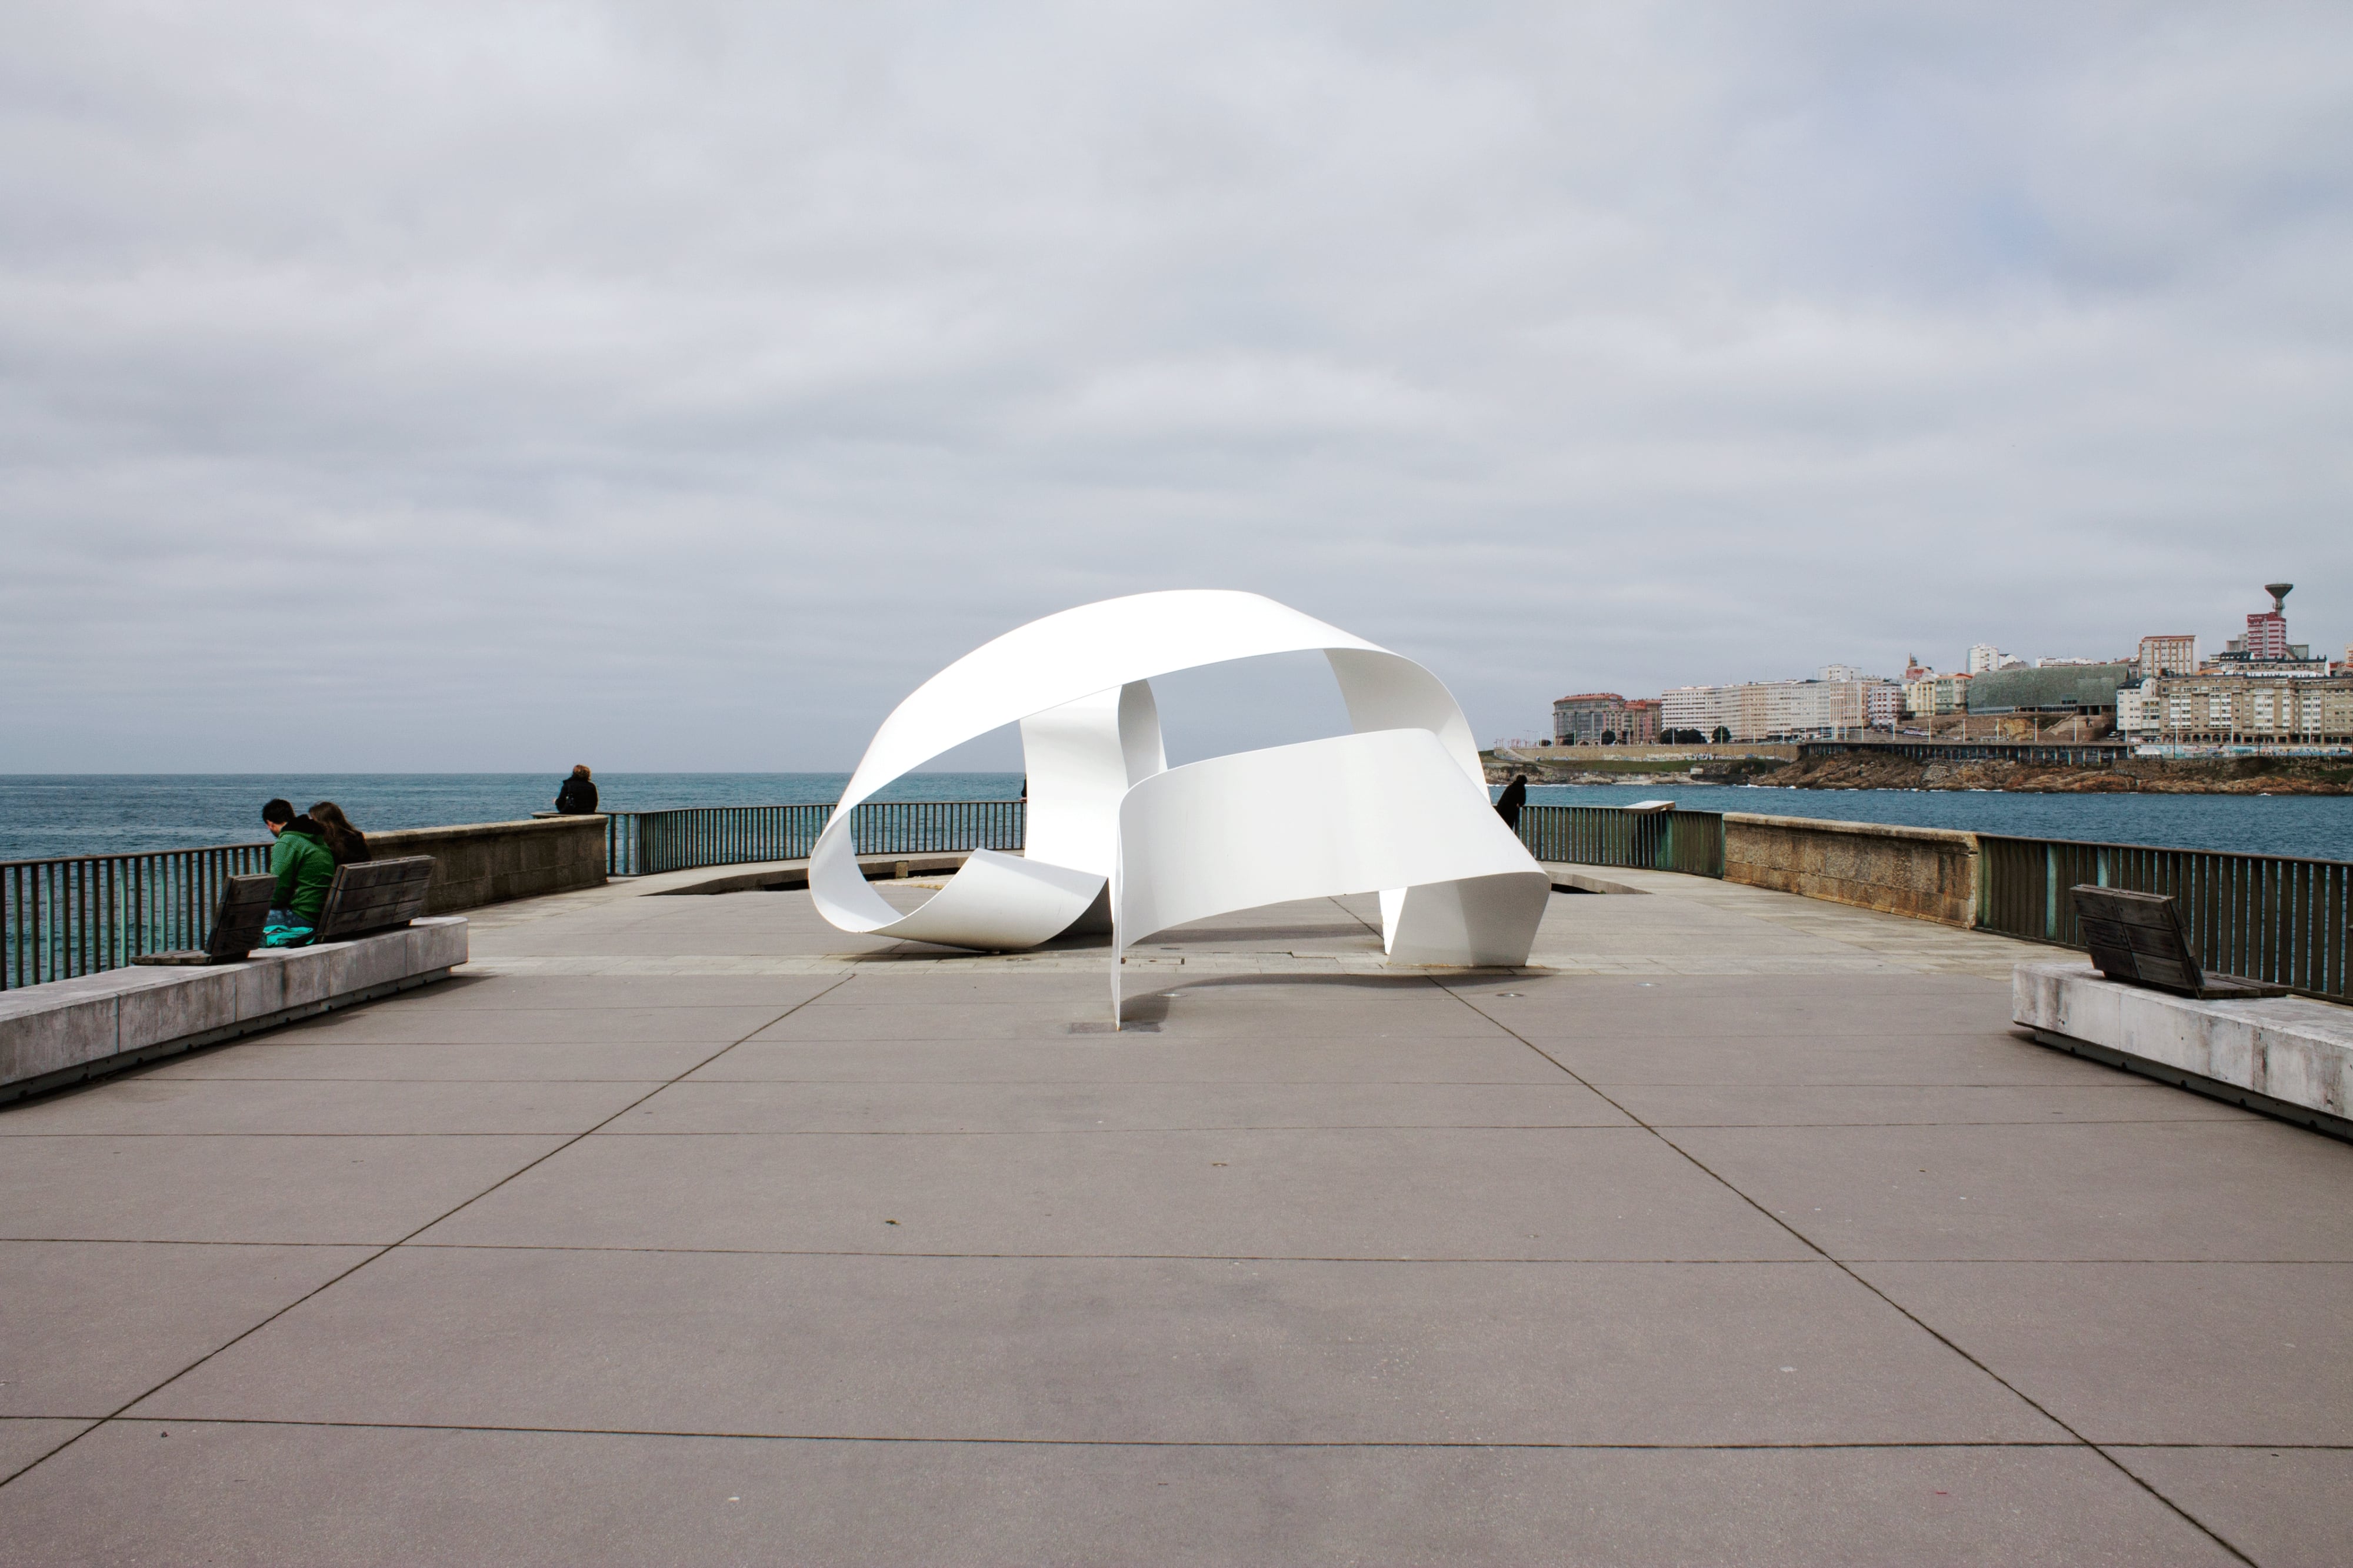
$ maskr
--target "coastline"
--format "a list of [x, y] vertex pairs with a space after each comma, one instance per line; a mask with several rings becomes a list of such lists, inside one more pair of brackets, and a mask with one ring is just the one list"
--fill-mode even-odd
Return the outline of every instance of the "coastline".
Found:
[[1786, 760], [1770, 757], [1707, 758], [1695, 761], [1593, 759], [1596, 765], [1484, 760], [1489, 783], [1499, 784], [1525, 771], [1532, 784], [1663, 787], [1676, 784], [1759, 784], [1812, 790], [1992, 791], [2030, 794], [2132, 794], [2244, 795], [2353, 795], [2353, 760], [2255, 757], [2200, 759], [2129, 758], [2104, 767], [2026, 763], [2009, 761], [1923, 761], [1852, 754]]

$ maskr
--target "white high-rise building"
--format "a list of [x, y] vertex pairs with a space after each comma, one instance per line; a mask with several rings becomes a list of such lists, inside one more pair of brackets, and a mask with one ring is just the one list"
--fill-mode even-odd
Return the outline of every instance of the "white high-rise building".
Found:
[[2153, 677], [2143, 679], [2138, 685], [2120, 688], [2117, 693], [2116, 733], [2129, 737], [2146, 738], [2159, 731], [2161, 720], [2161, 705], [2156, 694], [2157, 680]]
[[[1721, 727], [1736, 741], [1824, 735], [1890, 721], [1887, 716], [1901, 700], [1901, 687], [1884, 679], [1861, 679], [1846, 681], [1802, 680], [1672, 689], [1662, 694], [1660, 731], [1694, 730], [1711, 736]], [[1883, 689], [1894, 695], [1875, 699], [1873, 694]]]
[[1981, 643], [1969, 647], [1968, 658], [1968, 673], [1974, 676], [2001, 668], [2010, 658], [1993, 645]]

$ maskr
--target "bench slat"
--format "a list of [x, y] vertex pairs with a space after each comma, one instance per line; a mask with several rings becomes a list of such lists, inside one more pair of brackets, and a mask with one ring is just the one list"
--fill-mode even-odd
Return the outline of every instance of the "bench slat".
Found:
[[313, 941], [328, 942], [408, 922], [425, 913], [429, 885], [435, 863], [431, 857], [407, 857], [346, 865], [337, 869]]
[[2285, 994], [2286, 988], [2237, 976], [2206, 973], [2189, 942], [2175, 900], [2168, 896], [2078, 884], [2070, 890], [2082, 931], [2093, 963], [2107, 978], [2201, 997], [2245, 997]]

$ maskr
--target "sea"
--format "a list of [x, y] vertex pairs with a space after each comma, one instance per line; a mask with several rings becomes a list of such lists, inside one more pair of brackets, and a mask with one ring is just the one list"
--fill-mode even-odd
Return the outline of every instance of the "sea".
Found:
[[[264, 841], [259, 809], [271, 797], [284, 797], [300, 809], [332, 799], [363, 832], [522, 819], [552, 806], [564, 774], [480, 773], [0, 775], [0, 860], [109, 854]], [[596, 777], [601, 809], [636, 811], [712, 805], [827, 804], [838, 801], [850, 776], [848, 773], [615, 773]], [[1019, 798], [1023, 780], [1019, 773], [929, 773], [906, 775], [876, 795], [879, 800], [1008, 800]]]
[[[550, 807], [562, 775], [502, 773], [0, 775], [0, 860], [118, 853], [262, 841], [259, 806], [275, 795], [305, 808], [317, 800], [334, 800], [364, 831], [518, 819]], [[1624, 806], [1641, 799], [1672, 798], [1681, 807], [1961, 829], [1999, 834], [2353, 860], [2353, 796], [2017, 794], [1988, 791], [1819, 791], [1758, 786], [1698, 785], [1679, 781], [1665, 784], [1531, 787], [1531, 802]], [[597, 777], [601, 806], [617, 811], [701, 805], [828, 803], [838, 799], [849, 776], [845, 773], [612, 773]], [[930, 773], [906, 775], [878, 799], [1008, 800], [1019, 797], [1018, 773]]]

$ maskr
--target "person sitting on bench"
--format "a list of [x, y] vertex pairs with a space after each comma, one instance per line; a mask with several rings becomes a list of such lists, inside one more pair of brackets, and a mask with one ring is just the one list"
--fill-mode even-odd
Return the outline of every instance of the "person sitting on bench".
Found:
[[318, 824], [326, 846], [337, 866], [370, 861], [374, 857], [364, 836], [336, 804], [331, 801], [320, 801], [311, 805], [307, 815]]
[[262, 819], [275, 839], [269, 868], [276, 880], [268, 922], [272, 926], [315, 928], [336, 868], [321, 826], [308, 816], [298, 816], [288, 800], [274, 797], [262, 807]]

